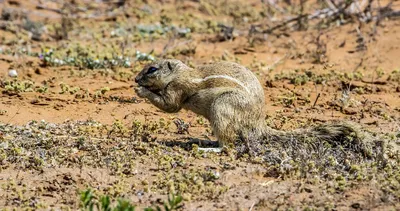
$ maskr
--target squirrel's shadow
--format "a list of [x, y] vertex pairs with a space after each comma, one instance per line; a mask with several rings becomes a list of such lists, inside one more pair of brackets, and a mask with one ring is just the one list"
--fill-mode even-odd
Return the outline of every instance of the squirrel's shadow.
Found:
[[201, 139], [195, 138], [176, 138], [178, 139], [170, 140], [163, 140], [159, 143], [169, 147], [174, 147], [176, 146], [184, 149], [190, 151], [188, 150], [192, 150], [193, 146], [193, 144], [195, 144], [202, 148], [218, 148], [219, 146], [218, 141], [214, 141]]

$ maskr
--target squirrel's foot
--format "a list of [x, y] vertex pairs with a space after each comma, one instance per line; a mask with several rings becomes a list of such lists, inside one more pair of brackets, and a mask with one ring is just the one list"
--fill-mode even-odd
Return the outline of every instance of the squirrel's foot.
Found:
[[207, 152], [221, 153], [223, 148], [221, 147], [219, 148], [198, 148], [198, 151]]

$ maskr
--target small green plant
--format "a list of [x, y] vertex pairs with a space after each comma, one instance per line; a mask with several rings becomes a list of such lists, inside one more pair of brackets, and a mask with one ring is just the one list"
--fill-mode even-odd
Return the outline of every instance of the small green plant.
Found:
[[36, 88], [36, 91], [40, 93], [46, 93], [48, 91], [48, 87], [46, 86], [43, 86]]
[[397, 69], [393, 71], [392, 72], [389, 76], [387, 80], [390, 81], [396, 82], [400, 82], [400, 69]]
[[94, 97], [95, 98], [100, 98], [106, 94], [104, 93], [106, 93], [111, 90], [110, 89], [109, 87], [104, 87], [99, 90], [95, 92]]
[[[164, 202], [164, 211], [171, 211], [180, 209], [184, 206], [180, 203], [183, 201], [183, 197], [179, 195], [178, 196], [173, 194], [169, 195], [168, 196], [168, 201], [166, 202]], [[158, 206], [155, 207], [157, 208], [146, 208], [143, 210], [148, 211], [161, 211], [162, 209]]]
[[[135, 211], [135, 206], [131, 204], [128, 200], [118, 199], [114, 208], [112, 205], [113, 203], [108, 195], [101, 196], [99, 199], [94, 195], [91, 189], [84, 190], [80, 194], [80, 203], [82, 210], [91, 211], [97, 210], [106, 211]], [[182, 196], [173, 194], [169, 194], [168, 197], [168, 201], [164, 202], [163, 209], [159, 206], [154, 207], [150, 207], [143, 209], [146, 211], [172, 211], [181, 209], [183, 206], [182, 204], [183, 198]]]
[[95, 198], [91, 190], [90, 189], [86, 189], [88, 190], [81, 192], [80, 196], [81, 206], [85, 209], [83, 210], [88, 210], [92, 211], [94, 207], [95, 203], [93, 201], [94, 197]]
[[[46, 67], [51, 66], [55, 67], [69, 65], [67, 66], [71, 66], [78, 67], [82, 69], [101, 69], [117, 67], [123, 67], [127, 68], [132, 66], [131, 63], [131, 58], [120, 55], [112, 55], [111, 59], [105, 56], [102, 58], [95, 55], [90, 54], [84, 50], [79, 47], [77, 47], [74, 52], [74, 54], [70, 53], [70, 52], [65, 55], [60, 55], [63, 53], [61, 52], [54, 53], [53, 49], [46, 48], [42, 49], [42, 51], [39, 55], [39, 57], [42, 61], [42, 66]], [[149, 58], [146, 53], [146, 59], [140, 58], [136, 54], [136, 60], [154, 60], [154, 57], [150, 56]]]
[[110, 91], [110, 88], [109, 87], [103, 87], [103, 89], [102, 87], [100, 91], [101, 93], [103, 96], [106, 92]]
[[290, 92], [291, 93], [287, 93], [283, 96], [281, 96], [279, 100], [282, 105], [286, 107], [290, 107], [294, 105], [295, 104], [297, 100], [297, 96], [294, 93]]
[[93, 210], [110, 211], [133, 211], [135, 210], [135, 206], [131, 205], [130, 202], [122, 199], [119, 199], [116, 206], [112, 209], [112, 203], [110, 197], [107, 195], [103, 196], [102, 195], [98, 201], [97, 198], [93, 193], [91, 189], [88, 189], [80, 193], [80, 198], [82, 210], [93, 211]]
[[29, 92], [33, 92], [34, 90], [34, 82], [26, 80], [27, 81], [20, 81], [15, 80], [11, 81], [5, 81], [1, 84], [3, 84], [3, 87], [7, 93], [12, 93]]
[[79, 87], [70, 87], [69, 85], [62, 83], [59, 84], [59, 85], [61, 89], [61, 92], [60, 90], [59, 94], [63, 94], [68, 93], [72, 95], [73, 94], [77, 93], [80, 89]]

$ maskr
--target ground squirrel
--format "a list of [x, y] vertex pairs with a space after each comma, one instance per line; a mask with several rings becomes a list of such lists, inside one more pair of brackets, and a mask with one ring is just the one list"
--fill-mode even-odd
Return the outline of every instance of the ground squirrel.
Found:
[[218, 62], [201, 66], [194, 68], [189, 67], [179, 60], [171, 59], [166, 60], [158, 60], [146, 66], [136, 77], [135, 81], [139, 86], [136, 90], [139, 97], [147, 98], [150, 102], [163, 111], [171, 113], [176, 112], [183, 108], [190, 110], [197, 114], [201, 115], [208, 119], [217, 138], [220, 145], [221, 146], [227, 143], [235, 143], [239, 139], [246, 139], [246, 137], [252, 137], [279, 140], [288, 140], [294, 137], [306, 136], [310, 136], [336, 143], [343, 140], [351, 134], [356, 132], [353, 127], [347, 124], [331, 124], [323, 125], [307, 129], [303, 129], [287, 132], [275, 130], [266, 125], [264, 108], [265, 102], [264, 91], [257, 77], [247, 68], [232, 62]]

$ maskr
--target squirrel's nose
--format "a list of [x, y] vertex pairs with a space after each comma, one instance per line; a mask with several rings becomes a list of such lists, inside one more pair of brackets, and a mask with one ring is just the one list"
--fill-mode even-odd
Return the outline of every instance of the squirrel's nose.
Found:
[[135, 78], [135, 82], [138, 83], [140, 79], [140, 77], [138, 76], [136, 77]]

